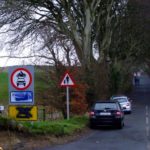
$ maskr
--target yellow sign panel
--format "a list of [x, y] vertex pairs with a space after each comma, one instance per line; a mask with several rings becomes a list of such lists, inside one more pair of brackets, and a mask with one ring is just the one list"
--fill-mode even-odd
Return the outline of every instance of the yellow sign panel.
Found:
[[36, 121], [37, 119], [38, 114], [37, 107], [38, 106], [9, 106], [9, 117], [15, 119], [15, 120], [24, 121]]

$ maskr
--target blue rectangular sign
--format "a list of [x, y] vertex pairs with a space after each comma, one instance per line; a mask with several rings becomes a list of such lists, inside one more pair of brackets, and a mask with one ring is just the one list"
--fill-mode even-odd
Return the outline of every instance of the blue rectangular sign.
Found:
[[28, 104], [26, 103], [31, 104], [33, 103], [33, 92], [31, 91], [12, 91], [10, 94], [10, 103], [14, 103], [17, 104], [15, 103], [20, 104]]

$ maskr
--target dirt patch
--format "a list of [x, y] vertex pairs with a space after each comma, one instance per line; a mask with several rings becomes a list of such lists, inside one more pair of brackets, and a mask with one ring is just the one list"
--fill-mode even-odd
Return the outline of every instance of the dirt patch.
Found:
[[81, 131], [83, 132], [79, 132], [72, 135], [58, 137], [54, 136], [46, 135], [34, 136], [28, 135], [21, 133], [12, 132], [8, 131], [0, 131], [0, 147], [3, 147], [3, 150], [31, 150], [43, 148], [49, 146], [62, 144], [76, 140], [86, 135], [91, 132], [91, 130], [87, 128], [86, 128]]

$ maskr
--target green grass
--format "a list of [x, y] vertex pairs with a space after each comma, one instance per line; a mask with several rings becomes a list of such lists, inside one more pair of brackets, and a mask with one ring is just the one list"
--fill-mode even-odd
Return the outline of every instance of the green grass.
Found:
[[76, 132], [80, 132], [87, 124], [88, 122], [88, 118], [84, 116], [80, 117], [74, 117], [69, 120], [62, 120], [50, 122], [47, 121], [43, 122], [44, 121], [36, 122], [24, 122], [22, 123], [23, 125], [30, 133], [35, 134], [48, 134], [57, 136], [70, 135]]
[[12, 119], [6, 118], [0, 116], [0, 128], [3, 129], [10, 129], [17, 131], [22, 132], [27, 134], [28, 133], [32, 135], [51, 135], [58, 136], [71, 135], [78, 132], [81, 132], [83, 128], [87, 126], [88, 122], [88, 117], [84, 116], [80, 116], [74, 117], [69, 120], [50, 121], [43, 121], [31, 122], [27, 121], [22, 122], [16, 121]]
[[37, 71], [39, 72], [35, 72], [35, 79], [34, 84], [35, 82], [34, 88], [35, 86], [35, 92], [37, 90], [41, 92], [42, 92], [47, 89], [49, 88], [49, 84], [46, 82], [46, 78], [44, 81], [43, 77], [44, 78], [43, 76], [45, 76], [44, 72]]
[[1, 104], [6, 105], [8, 102], [8, 73], [6, 72], [1, 72], [0, 75], [0, 104], [3, 105]]

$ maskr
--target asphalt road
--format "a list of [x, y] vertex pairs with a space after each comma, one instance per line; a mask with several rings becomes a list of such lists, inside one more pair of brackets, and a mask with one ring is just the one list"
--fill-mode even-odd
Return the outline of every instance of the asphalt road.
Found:
[[51, 147], [49, 147], [42, 150], [102, 150], [150, 150], [150, 79], [146, 76], [142, 76], [141, 78], [140, 85], [135, 87], [133, 92], [131, 93], [130, 97], [133, 101], [133, 113], [130, 115], [126, 115], [125, 118], [125, 125], [123, 129], [122, 130], [114, 129], [107, 129], [109, 128], [103, 129], [98, 129], [94, 130], [88, 135], [76, 141], [64, 145], [60, 145]]

